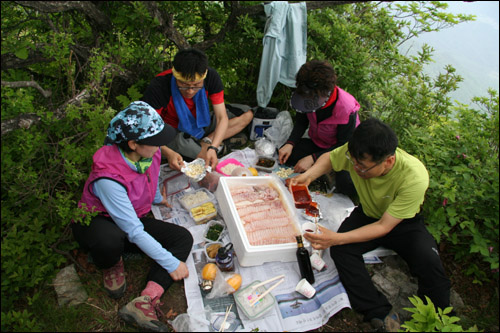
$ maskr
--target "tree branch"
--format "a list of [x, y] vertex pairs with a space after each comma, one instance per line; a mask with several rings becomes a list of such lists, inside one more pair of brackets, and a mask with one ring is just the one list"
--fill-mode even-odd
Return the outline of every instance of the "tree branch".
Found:
[[5, 86], [13, 88], [30, 87], [37, 89], [45, 98], [51, 97], [52, 93], [50, 90], [45, 90], [35, 81], [17, 81], [13, 82], [3, 81], [2, 79], [1, 84], [3, 86]]
[[14, 2], [22, 6], [32, 8], [41, 12], [48, 13], [54, 13], [75, 10], [83, 12], [89, 19], [90, 23], [96, 30], [103, 31], [108, 31], [112, 29], [112, 25], [110, 19], [100, 11], [97, 8], [91, 1], [16, 1]]
[[143, 3], [146, 8], [149, 12], [153, 18], [156, 18], [160, 24], [162, 31], [166, 37], [170, 40], [180, 49], [184, 49], [189, 47], [189, 44], [182, 34], [174, 27], [173, 22], [173, 15], [166, 13], [162, 13], [159, 9], [157, 3], [154, 1], [145, 1]]

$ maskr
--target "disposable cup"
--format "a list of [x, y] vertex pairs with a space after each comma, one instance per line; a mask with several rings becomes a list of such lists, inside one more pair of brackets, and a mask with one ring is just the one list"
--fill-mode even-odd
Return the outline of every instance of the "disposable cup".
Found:
[[313, 251], [313, 253], [310, 257], [312, 267], [317, 270], [320, 271], [324, 268], [325, 264], [326, 264], [317, 251]]
[[305, 233], [315, 233], [316, 231], [316, 224], [311, 222], [307, 222], [302, 225], [302, 232]]
[[314, 287], [304, 278], [300, 280], [295, 289], [295, 290], [308, 298], [312, 298], [315, 295], [316, 291]]

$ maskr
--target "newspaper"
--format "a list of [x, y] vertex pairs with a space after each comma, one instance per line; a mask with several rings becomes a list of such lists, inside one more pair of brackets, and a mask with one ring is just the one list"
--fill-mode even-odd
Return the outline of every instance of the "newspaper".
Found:
[[[272, 291], [277, 302], [267, 313], [256, 319], [250, 321], [236, 305], [233, 295], [211, 298], [208, 293], [201, 289], [201, 270], [208, 261], [204, 249], [206, 224], [197, 225], [186, 210], [180, 205], [179, 197], [200, 187], [198, 183], [192, 183], [183, 175], [178, 176], [166, 166], [162, 166], [159, 183], [168, 187], [173, 178], [175, 184], [168, 198], [172, 208], [153, 205], [152, 212], [157, 219], [183, 226], [192, 233], [194, 240], [193, 250], [186, 261], [190, 274], [184, 281], [188, 307], [187, 319], [197, 323], [188, 328], [192, 331], [215, 331], [211, 325], [218, 316], [223, 315], [232, 303], [231, 311], [239, 324], [235, 331], [304, 331], [317, 329], [327, 323], [329, 318], [345, 307], [350, 307], [349, 300], [328, 250], [323, 251], [322, 257], [326, 265], [321, 272], [315, 271], [315, 282], [313, 286], [316, 290], [315, 296], [309, 299], [294, 290], [301, 278], [299, 268], [296, 262], [269, 262], [258, 266], [241, 267], [235, 257], [235, 273], [239, 273], [243, 278], [242, 288], [256, 280], [263, 281], [284, 273], [286, 280]], [[323, 217], [318, 223], [332, 230], [337, 231], [341, 223], [354, 210], [354, 205], [349, 198], [341, 194], [325, 195], [318, 193], [311, 193], [313, 200], [319, 204]], [[247, 167], [252, 166], [256, 158], [255, 152], [247, 147], [245, 150], [233, 152], [224, 158], [235, 158]], [[379, 256], [391, 254], [388, 250], [380, 248], [363, 255], [366, 263], [374, 263], [381, 262]], [[221, 240], [224, 244], [231, 242], [226, 227]], [[299, 214], [300, 225], [308, 221], [303, 214]], [[219, 213], [215, 219], [225, 223]], [[220, 211], [217, 203], [217, 210]]]

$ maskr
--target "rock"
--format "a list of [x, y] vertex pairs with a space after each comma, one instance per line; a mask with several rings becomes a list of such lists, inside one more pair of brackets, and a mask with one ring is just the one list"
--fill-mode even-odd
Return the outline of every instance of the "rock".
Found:
[[84, 302], [88, 299], [88, 294], [84, 289], [81, 283], [78, 275], [73, 264], [64, 268], [58, 273], [53, 282], [56, 292], [58, 296], [58, 302], [59, 306], [66, 306], [64, 305], [72, 306], [80, 304]]
[[[402, 308], [410, 308], [414, 307], [408, 298], [417, 294], [418, 284], [417, 279], [410, 274], [408, 266], [404, 260], [399, 255], [390, 255], [382, 258], [384, 264], [369, 265], [368, 269], [372, 274], [372, 280], [377, 288], [385, 295], [393, 306], [396, 312], [399, 314], [402, 321], [410, 320], [412, 313]], [[462, 308], [464, 304], [460, 296], [452, 288], [450, 297], [450, 301], [455, 310]]]

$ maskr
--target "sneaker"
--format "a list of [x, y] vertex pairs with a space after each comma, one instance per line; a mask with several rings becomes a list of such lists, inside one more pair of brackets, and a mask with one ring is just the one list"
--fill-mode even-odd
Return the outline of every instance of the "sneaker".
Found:
[[157, 313], [158, 313], [162, 316], [163, 314], [160, 309], [161, 304], [159, 298], [152, 299], [148, 296], [141, 296], [136, 298], [120, 309], [118, 313], [120, 318], [127, 323], [148, 330], [158, 332], [168, 332], [168, 326], [158, 320]]
[[400, 320], [398, 314], [392, 311], [391, 311], [383, 320], [379, 318], [372, 318], [370, 322], [370, 323], [374, 329], [378, 332], [397, 332], [400, 328]]
[[103, 269], [103, 280], [104, 286], [110, 297], [115, 298], [119, 298], [123, 296], [126, 288], [126, 282], [124, 272], [124, 267], [123, 260], [120, 256], [119, 262], [112, 267], [108, 269]]

